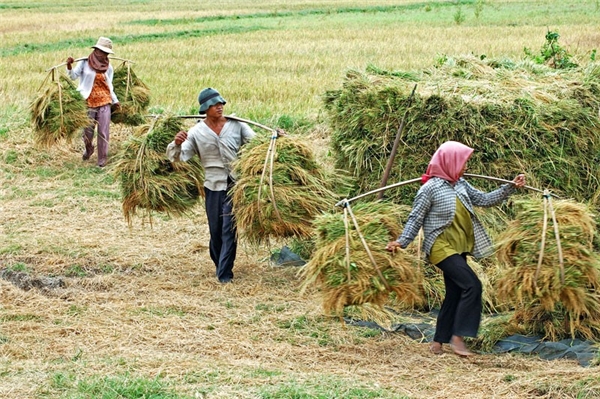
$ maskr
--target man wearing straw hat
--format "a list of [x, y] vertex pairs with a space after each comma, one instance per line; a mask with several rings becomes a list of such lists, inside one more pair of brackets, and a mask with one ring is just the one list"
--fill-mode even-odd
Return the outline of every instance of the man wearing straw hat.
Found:
[[178, 160], [187, 161], [195, 155], [199, 156], [205, 172], [204, 188], [205, 192], [205, 207], [208, 220], [210, 236], [209, 250], [211, 258], [216, 268], [216, 277], [222, 283], [230, 283], [233, 278], [233, 269], [237, 247], [237, 240], [235, 223], [232, 211], [232, 202], [229, 192], [236, 180], [232, 175], [231, 163], [237, 159], [240, 148], [255, 136], [255, 132], [245, 123], [226, 118], [223, 114], [223, 107], [227, 102], [216, 89], [208, 88], [201, 91], [198, 100], [200, 105], [199, 113], [206, 116], [205, 120], [198, 123], [187, 133], [183, 130], [177, 133], [174, 140], [167, 146], [167, 156], [172, 161]]
[[66, 62], [67, 72], [70, 78], [74, 80], [79, 79], [78, 90], [86, 101], [88, 108], [88, 115], [93, 122], [84, 129], [83, 136], [85, 151], [82, 157], [84, 161], [88, 160], [94, 152], [93, 138], [95, 129], [97, 125], [98, 138], [97, 136], [98, 156], [97, 163], [98, 167], [105, 167], [108, 156], [109, 130], [111, 118], [111, 105], [118, 109], [120, 105], [113, 88], [113, 68], [109, 61], [108, 55], [113, 53], [111, 39], [101, 36], [93, 47], [94, 51], [73, 69], [72, 64], [76, 61], [70, 56]]

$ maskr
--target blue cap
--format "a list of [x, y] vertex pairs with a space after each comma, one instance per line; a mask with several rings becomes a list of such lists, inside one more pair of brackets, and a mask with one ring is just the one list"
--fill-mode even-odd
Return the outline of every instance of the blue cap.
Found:
[[218, 103], [227, 104], [226, 100], [220, 95], [218, 91], [212, 88], [206, 88], [201, 91], [198, 98], [199, 105], [200, 103], [199, 114], [205, 114], [209, 107]]

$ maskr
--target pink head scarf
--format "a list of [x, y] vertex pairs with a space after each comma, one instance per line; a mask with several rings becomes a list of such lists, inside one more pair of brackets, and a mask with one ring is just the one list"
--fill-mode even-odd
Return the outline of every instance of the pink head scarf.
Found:
[[426, 172], [421, 179], [423, 184], [427, 182], [431, 177], [438, 177], [446, 180], [454, 184], [461, 176], [460, 174], [473, 152], [473, 149], [461, 143], [454, 141], [446, 141], [437, 149], [428, 165]]

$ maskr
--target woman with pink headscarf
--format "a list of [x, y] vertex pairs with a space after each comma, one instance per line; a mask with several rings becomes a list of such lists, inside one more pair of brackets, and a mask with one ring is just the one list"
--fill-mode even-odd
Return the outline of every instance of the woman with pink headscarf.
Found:
[[462, 178], [468, 161], [474, 150], [459, 142], [449, 141], [442, 144], [434, 154], [422, 178], [423, 184], [417, 194], [403, 231], [398, 239], [387, 244], [386, 250], [393, 252], [407, 247], [415, 238], [422, 227], [424, 231], [423, 250], [430, 262], [443, 271], [446, 294], [437, 319], [436, 330], [430, 349], [433, 354], [443, 354], [442, 343], [448, 343], [455, 354], [462, 356], [474, 355], [467, 349], [463, 337], [476, 337], [480, 325], [482, 306], [482, 286], [477, 276], [468, 265], [466, 258], [468, 254], [480, 258], [491, 253], [491, 241], [474, 212], [474, 206], [489, 207], [499, 204], [511, 195], [516, 187], [520, 188], [525, 185], [525, 176], [521, 174], [515, 177], [511, 184], [506, 184], [491, 192], [485, 193], [476, 189]]

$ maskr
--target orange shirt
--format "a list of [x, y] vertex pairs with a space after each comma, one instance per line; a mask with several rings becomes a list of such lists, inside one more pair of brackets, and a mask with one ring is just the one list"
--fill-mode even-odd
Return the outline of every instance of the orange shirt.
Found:
[[87, 100], [87, 104], [89, 108], [94, 108], [106, 105], [112, 103], [112, 101], [109, 87], [106, 81], [104, 73], [96, 73], [96, 74], [91, 92]]

